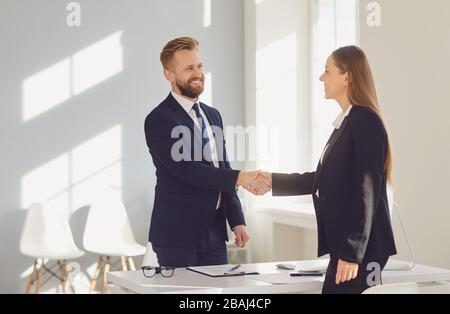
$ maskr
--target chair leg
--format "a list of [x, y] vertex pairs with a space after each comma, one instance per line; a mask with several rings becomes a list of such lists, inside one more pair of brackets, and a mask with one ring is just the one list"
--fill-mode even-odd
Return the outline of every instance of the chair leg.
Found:
[[61, 283], [63, 290], [63, 292], [67, 294], [71, 292], [75, 293], [71, 282], [69, 282], [68, 277], [67, 267], [67, 263], [64, 259], [63, 261], [58, 261], [59, 269], [60, 269]]
[[38, 280], [36, 288], [36, 294], [39, 294], [40, 292], [41, 287], [42, 283], [43, 267], [43, 261], [41, 258], [39, 261], [39, 258], [37, 264], [36, 269], [38, 276]]
[[106, 260], [104, 267], [103, 276], [102, 287], [101, 291], [102, 293], [106, 293], [107, 291], [107, 277], [106, 275], [109, 271], [111, 266], [110, 261], [110, 257], [108, 256], [107, 255]]
[[63, 262], [60, 260], [57, 261], [57, 262], [60, 274], [60, 278], [61, 286], [62, 287], [64, 292], [65, 292], [65, 275], [63, 266]]
[[135, 265], [132, 257], [128, 257], [128, 261], [130, 268], [131, 271], [136, 271]]
[[92, 293], [95, 290], [98, 278], [103, 266], [103, 256], [98, 256], [97, 259], [97, 263], [95, 272], [91, 280], [90, 292]]
[[64, 260], [64, 268], [66, 276], [66, 285], [67, 293], [71, 293], [74, 294], [76, 293], [75, 289], [73, 285], [73, 281], [71, 281], [75, 278], [69, 276], [69, 273], [67, 267], [67, 262], [68, 261]]
[[36, 275], [37, 259], [34, 261], [33, 268], [31, 275], [30, 275], [26, 290], [26, 294], [29, 294], [31, 290], [36, 279]]
[[127, 271], [126, 257], [124, 256], [122, 256], [120, 257], [121, 261], [122, 271]]
[[67, 265], [65, 260], [64, 264], [67, 276], [68, 280], [67, 278], [68, 291], [73, 294], [76, 294], [75, 287], [74, 289], [73, 281], [74, 277], [73, 276], [71, 277], [68, 276]]

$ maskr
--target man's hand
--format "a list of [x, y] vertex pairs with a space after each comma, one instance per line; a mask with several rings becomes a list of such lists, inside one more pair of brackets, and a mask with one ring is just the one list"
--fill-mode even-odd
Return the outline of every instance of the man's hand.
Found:
[[261, 171], [249, 172], [242, 172], [242, 170], [239, 174], [236, 185], [239, 186], [241, 186], [248, 190], [250, 188], [255, 184], [255, 181], [258, 176], [260, 172]]
[[346, 262], [342, 260], [339, 260], [338, 263], [336, 277], [336, 284], [338, 285], [345, 282], [350, 281], [356, 278], [357, 277], [359, 265], [355, 263]]
[[238, 225], [233, 228], [233, 231], [235, 235], [235, 245], [237, 245], [239, 247], [244, 248], [249, 239], [249, 237], [246, 231], [246, 227], [243, 225]]
[[271, 178], [271, 174], [259, 171], [251, 172], [247, 173], [241, 172], [238, 178], [237, 185], [244, 187], [249, 192], [259, 196], [267, 193], [271, 190], [272, 182]]
[[260, 196], [264, 195], [269, 192], [272, 188], [272, 175], [271, 173], [263, 172], [259, 172], [257, 177], [256, 178], [256, 182], [252, 190], [248, 190], [256, 196]]

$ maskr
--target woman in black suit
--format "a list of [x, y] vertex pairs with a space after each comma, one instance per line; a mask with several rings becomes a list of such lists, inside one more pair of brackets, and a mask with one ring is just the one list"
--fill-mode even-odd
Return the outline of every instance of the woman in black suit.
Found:
[[320, 80], [324, 82], [326, 98], [336, 100], [343, 111], [334, 124], [335, 129], [325, 148], [316, 172], [301, 174], [262, 174], [272, 185], [273, 196], [292, 196], [312, 194], [316, 212], [318, 227], [318, 256], [330, 253], [330, 260], [322, 293], [361, 293], [369, 287], [378, 284], [381, 280], [381, 272], [390, 256], [397, 254], [391, 224], [386, 191], [387, 183], [392, 183], [392, 163], [391, 146], [379, 106], [373, 77], [366, 56], [360, 48], [353, 46], [337, 49], [328, 59], [325, 71]]

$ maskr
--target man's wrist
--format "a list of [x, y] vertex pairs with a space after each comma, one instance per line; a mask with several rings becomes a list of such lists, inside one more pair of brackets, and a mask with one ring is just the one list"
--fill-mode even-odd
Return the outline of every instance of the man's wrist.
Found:
[[238, 174], [236, 184], [236, 188], [238, 191], [239, 187], [243, 186], [243, 173], [241, 170]]
[[243, 227], [245, 227], [245, 225], [241, 224], [242, 225], [237, 225], [232, 228], [231, 230], [234, 232], [236, 228]]

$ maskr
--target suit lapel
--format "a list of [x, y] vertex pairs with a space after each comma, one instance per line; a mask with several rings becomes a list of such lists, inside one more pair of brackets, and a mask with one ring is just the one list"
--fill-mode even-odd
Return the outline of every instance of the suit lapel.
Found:
[[340, 128], [334, 130], [327, 144], [327, 149], [323, 157], [322, 162], [319, 162], [319, 164], [316, 171], [316, 175], [314, 179], [313, 186], [313, 192], [314, 194], [318, 187], [318, 182], [320, 178], [321, 174], [322, 171], [335, 145], [344, 132], [348, 124], [349, 117], [346, 117], [343, 121]]
[[[208, 107], [204, 104], [200, 102], [200, 106], [205, 114], [208, 120], [209, 124], [212, 128], [216, 127], [220, 127], [220, 122], [217, 118], [217, 116], [212, 114], [210, 108]], [[213, 138], [216, 148], [217, 154], [219, 158], [219, 168], [227, 168], [225, 167], [224, 158], [224, 149], [225, 149], [222, 143], [218, 143], [213, 128]], [[222, 131], [223, 136], [224, 136], [223, 132], [223, 128]]]
[[200, 106], [202, 110], [205, 114], [207, 117], [208, 121], [211, 126], [219, 125], [219, 123], [215, 118], [215, 116], [211, 115], [211, 113], [208, 107], [204, 104], [200, 102]]
[[342, 123], [341, 126], [334, 134], [330, 139], [329, 145], [326, 151], [322, 161], [322, 167], [325, 165], [332, 150], [334, 146], [339, 139], [342, 135], [346, 128], [348, 124], [348, 117], [346, 117]]
[[[189, 127], [197, 142], [202, 146], [203, 142], [201, 136], [201, 131], [199, 131], [193, 120], [173, 96], [170, 93], [166, 100], [168, 105], [183, 122], [183, 125]], [[216, 115], [211, 114], [209, 108], [204, 104], [200, 102], [200, 106], [207, 118], [210, 125], [213, 126], [220, 126], [220, 121], [216, 120]], [[225, 156], [224, 149], [223, 145], [218, 145], [217, 141], [215, 141], [218, 155], [219, 155], [219, 162], [220, 168], [225, 168], [224, 158], [220, 156]]]
[[200, 145], [202, 143], [201, 132], [202, 131], [199, 131], [191, 117], [189, 115], [178, 102], [170, 93], [167, 99], [169, 106], [175, 113], [176, 115], [184, 121], [183, 125], [189, 127], [196, 141], [199, 141]]

